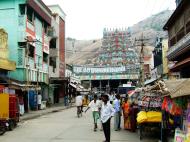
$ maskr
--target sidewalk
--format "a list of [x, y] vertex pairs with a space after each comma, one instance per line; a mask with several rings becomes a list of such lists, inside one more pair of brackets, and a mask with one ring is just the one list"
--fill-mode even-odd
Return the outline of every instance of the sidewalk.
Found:
[[47, 108], [43, 110], [31, 111], [28, 113], [26, 113], [22, 116], [20, 116], [20, 121], [28, 120], [36, 118], [46, 114], [60, 111], [66, 109], [73, 107], [73, 105], [66, 106], [63, 104], [56, 104], [58, 105], [54, 105], [51, 107]]

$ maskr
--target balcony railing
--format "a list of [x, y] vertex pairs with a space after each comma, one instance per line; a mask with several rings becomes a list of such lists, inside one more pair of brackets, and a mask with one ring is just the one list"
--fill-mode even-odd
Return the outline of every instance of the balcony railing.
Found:
[[34, 67], [34, 59], [30, 57], [28, 59], [28, 63], [29, 67], [33, 69]]
[[175, 53], [176, 52], [184, 49], [188, 47], [186, 46], [190, 41], [190, 33], [189, 33], [186, 35], [173, 46], [170, 47], [167, 54], [170, 59], [170, 56], [174, 55]]

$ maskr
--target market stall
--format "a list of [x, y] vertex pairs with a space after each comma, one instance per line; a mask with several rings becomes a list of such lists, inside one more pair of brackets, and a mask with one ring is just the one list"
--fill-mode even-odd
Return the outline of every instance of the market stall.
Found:
[[165, 81], [166, 87], [169, 93], [169, 97], [168, 95], [164, 97], [162, 105], [163, 117], [163, 128], [165, 131], [166, 132], [171, 132], [167, 135], [171, 134], [174, 138], [174, 142], [189, 142], [190, 140], [190, 94], [190, 79], [181, 79], [179, 80]]
[[160, 93], [152, 91], [148, 91], [148, 92], [141, 93], [141, 94], [138, 99], [139, 111], [139, 112], [137, 115], [137, 122], [139, 127], [140, 141], [143, 137], [143, 133], [158, 132], [160, 133], [160, 140], [162, 140], [162, 127], [161, 129], [162, 117], [161, 109], [162, 99]]

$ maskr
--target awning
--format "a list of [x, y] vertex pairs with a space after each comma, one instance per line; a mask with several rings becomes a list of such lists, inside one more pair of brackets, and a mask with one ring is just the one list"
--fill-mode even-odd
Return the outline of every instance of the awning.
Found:
[[190, 64], [190, 57], [187, 58], [182, 61], [176, 63], [171, 69], [171, 70], [175, 71], [179, 69], [180, 67]]
[[8, 87], [12, 89], [16, 89], [24, 91], [31, 90], [39, 90], [37, 91], [41, 90], [41, 87], [36, 85], [32, 85], [22, 84], [14, 82], [11, 82], [11, 83]]
[[171, 80], [165, 81], [166, 85], [166, 87], [170, 93], [171, 98], [175, 98], [185, 96], [190, 95], [190, 79], [180, 79], [178, 80]]

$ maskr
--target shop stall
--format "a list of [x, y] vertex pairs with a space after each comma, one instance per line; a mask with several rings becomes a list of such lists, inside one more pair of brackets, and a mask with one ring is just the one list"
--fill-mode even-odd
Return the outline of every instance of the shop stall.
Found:
[[170, 136], [174, 137], [174, 142], [189, 142], [190, 140], [190, 94], [190, 79], [179, 79], [181, 80], [170, 81], [166, 81], [165, 83], [167, 88], [169, 92], [169, 95], [165, 96], [163, 99], [162, 107], [163, 117], [163, 128], [167, 134], [168, 135], [172, 135]]

